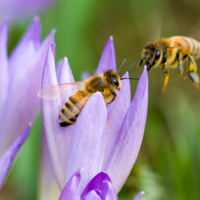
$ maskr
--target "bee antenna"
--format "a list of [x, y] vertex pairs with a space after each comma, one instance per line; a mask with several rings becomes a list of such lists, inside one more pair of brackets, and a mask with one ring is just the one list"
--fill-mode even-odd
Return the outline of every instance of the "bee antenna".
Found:
[[124, 63], [125, 63], [126, 59], [124, 59], [124, 60], [120, 66], [118, 70], [118, 75], [119, 73], [119, 72]]
[[139, 62], [145, 59], [145, 57], [142, 58], [137, 61], [132, 65], [129, 67], [127, 71], [128, 71]]
[[130, 79], [135, 80], [139, 80], [139, 78], [129, 77], [131, 78], [122, 78], [119, 80]]

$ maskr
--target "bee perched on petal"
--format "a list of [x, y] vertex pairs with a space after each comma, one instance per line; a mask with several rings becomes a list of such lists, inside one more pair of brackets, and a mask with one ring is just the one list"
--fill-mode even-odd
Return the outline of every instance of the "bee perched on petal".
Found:
[[164, 74], [164, 80], [161, 92], [161, 94], [163, 94], [167, 85], [169, 77], [169, 73], [167, 68], [178, 68], [178, 73], [182, 78], [183, 76], [183, 61], [187, 63], [187, 73], [190, 80], [193, 85], [198, 89], [200, 89], [199, 82], [199, 77], [197, 73], [197, 66], [195, 60], [196, 59], [200, 57], [200, 42], [188, 37], [178, 36], [173, 36], [175, 37], [165, 38], [159, 39], [150, 43], [149, 43], [143, 48], [142, 55], [143, 59], [139, 60], [139, 64], [138, 67], [142, 66], [143, 61], [146, 65], [148, 71], [152, 68], [160, 66], [162, 67], [162, 71]]
[[[101, 92], [103, 96], [106, 103], [106, 106], [111, 103], [116, 99], [117, 95], [116, 93], [120, 91], [121, 85], [121, 80], [126, 79], [128, 79], [126, 78], [120, 78], [120, 76], [114, 70], [110, 69], [101, 74], [94, 75], [92, 76], [88, 79], [84, 81], [60, 84], [47, 87], [44, 88], [38, 92], [38, 96], [44, 99], [55, 100], [61, 97], [61, 95], [71, 90], [76, 89], [77, 91], [70, 96], [67, 100], [62, 108], [59, 116], [59, 120], [60, 126], [67, 126], [71, 125], [75, 123], [78, 116], [82, 109], [85, 105], [91, 96], [96, 92]], [[138, 80], [138, 78], [128, 78], [129, 79], [133, 79]], [[118, 73], [120, 69], [124, 62], [123, 62], [118, 71]]]

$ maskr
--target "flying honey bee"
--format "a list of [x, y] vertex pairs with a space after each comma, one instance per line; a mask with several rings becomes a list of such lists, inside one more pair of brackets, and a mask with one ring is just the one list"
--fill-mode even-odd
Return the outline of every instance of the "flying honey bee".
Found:
[[101, 74], [91, 76], [88, 80], [84, 81], [68, 83], [61, 84], [49, 86], [44, 88], [38, 92], [38, 96], [44, 99], [55, 100], [61, 97], [61, 95], [71, 90], [76, 89], [78, 90], [70, 96], [65, 103], [62, 108], [59, 117], [59, 122], [62, 127], [71, 125], [75, 123], [78, 116], [84, 106], [92, 95], [96, 92], [101, 92], [105, 100], [106, 105], [110, 104], [111, 103], [116, 99], [117, 95], [116, 93], [120, 91], [121, 85], [121, 80], [126, 79], [133, 79], [138, 80], [138, 78], [120, 78], [120, 76], [116, 72], [111, 69]]
[[162, 71], [164, 74], [164, 80], [161, 92], [161, 94], [163, 94], [167, 85], [169, 77], [169, 72], [167, 68], [177, 68], [178, 66], [178, 74], [185, 79], [186, 77], [183, 76], [183, 64], [182, 66], [183, 61], [187, 62], [187, 73], [190, 80], [193, 85], [198, 89], [200, 89], [199, 82], [199, 77], [197, 73], [197, 66], [195, 60], [196, 58], [197, 60], [200, 56], [200, 42], [197, 41], [189, 37], [177, 36], [176, 36], [169, 38], [165, 38], [159, 39], [153, 42], [149, 43], [143, 48], [142, 55], [143, 59], [139, 60], [139, 65], [136, 67], [140, 67], [144, 60], [144, 64], [145, 66], [146, 64], [148, 72], [151, 68], [155, 67], [162, 66]]

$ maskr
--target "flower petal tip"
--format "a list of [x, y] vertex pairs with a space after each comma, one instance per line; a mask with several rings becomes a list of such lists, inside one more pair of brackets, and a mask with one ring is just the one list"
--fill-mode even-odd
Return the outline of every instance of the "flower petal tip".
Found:
[[143, 191], [141, 191], [140, 194], [143, 195], [146, 193]]
[[38, 23], [39, 22], [40, 24], [40, 17], [36, 15], [36, 16], [33, 17], [33, 21]]
[[48, 54], [50, 53], [54, 54], [53, 55], [55, 61], [55, 43], [54, 43], [50, 44], [50, 45], [49, 49]]
[[68, 62], [68, 58], [66, 57], [64, 57], [64, 61]]
[[142, 190], [141, 192], [137, 194], [137, 196], [132, 200], [142, 200], [140, 199], [141, 195], [145, 194], [144, 190], [143, 192]]
[[113, 41], [113, 36], [110, 36], [110, 40]]
[[50, 33], [54, 35], [55, 34], [57, 30], [55, 28], [51, 30]]

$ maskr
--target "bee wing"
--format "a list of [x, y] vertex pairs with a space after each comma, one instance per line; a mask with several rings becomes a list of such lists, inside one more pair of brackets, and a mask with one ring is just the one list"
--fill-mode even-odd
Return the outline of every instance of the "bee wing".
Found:
[[46, 87], [40, 90], [40, 91], [36, 94], [40, 97], [44, 99], [55, 100], [59, 99], [60, 97], [61, 99], [61, 95], [69, 91], [74, 89], [78, 89], [82, 87], [85, 83], [85, 81], [80, 81], [78, 82], [66, 83], [62, 84], [54, 85]]
[[[70, 112], [72, 112], [74, 116], [79, 115], [79, 113], [80, 113], [82, 109], [85, 105], [89, 99], [93, 94], [90, 94], [86, 96], [81, 99], [81, 101], [77, 102], [76, 105], [76, 109], [72, 109], [74, 110]], [[63, 117], [59, 118], [59, 123], [65, 122], [67, 120], [72, 118], [71, 116], [70, 118], [65, 115], [65, 117]], [[80, 109], [77, 109], [78, 108]]]

